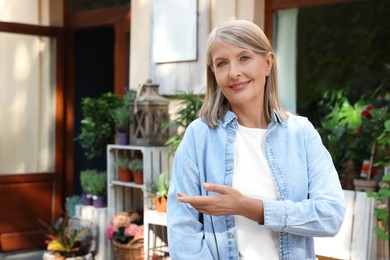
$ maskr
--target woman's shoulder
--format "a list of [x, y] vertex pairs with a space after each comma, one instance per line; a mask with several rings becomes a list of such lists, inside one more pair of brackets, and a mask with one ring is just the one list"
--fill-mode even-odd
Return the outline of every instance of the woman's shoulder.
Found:
[[307, 117], [299, 115], [289, 112], [285, 113], [288, 115], [286, 122], [288, 128], [294, 128], [299, 130], [308, 129], [314, 129], [314, 127]]

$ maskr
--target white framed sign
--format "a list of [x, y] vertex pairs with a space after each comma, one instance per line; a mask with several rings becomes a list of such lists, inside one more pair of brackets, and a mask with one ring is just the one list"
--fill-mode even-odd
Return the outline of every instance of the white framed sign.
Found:
[[153, 59], [157, 63], [172, 62], [189, 61], [197, 59], [197, 0], [153, 0], [153, 7]]

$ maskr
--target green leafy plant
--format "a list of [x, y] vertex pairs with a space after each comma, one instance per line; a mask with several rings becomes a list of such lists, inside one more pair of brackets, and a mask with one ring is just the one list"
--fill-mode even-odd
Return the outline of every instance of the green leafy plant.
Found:
[[[369, 104], [361, 113], [362, 117], [361, 124], [356, 132], [356, 138], [357, 148], [363, 151], [366, 151], [366, 158], [370, 158], [369, 162], [368, 173], [371, 173], [372, 166], [382, 166], [388, 162], [390, 158], [389, 157], [390, 137], [390, 114], [387, 107], [379, 107], [377, 108]], [[367, 174], [367, 180], [371, 180], [370, 179], [371, 174]]]
[[375, 232], [377, 233], [380, 240], [385, 241], [389, 239], [389, 212], [390, 208], [389, 204], [390, 194], [390, 174], [388, 174], [383, 176], [380, 185], [380, 189], [376, 192], [368, 192], [368, 196], [373, 198], [377, 201], [377, 205], [374, 210], [374, 213], [379, 221], [379, 225], [375, 228]]
[[85, 150], [85, 155], [90, 159], [99, 156], [105, 155], [106, 151], [106, 146], [111, 143], [114, 143], [115, 130], [114, 113], [115, 109], [116, 109], [124, 104], [119, 97], [112, 93], [108, 92], [97, 98], [85, 97], [82, 101], [83, 118], [81, 121], [81, 133], [74, 139], [80, 142], [81, 147]]
[[198, 113], [203, 103], [203, 98], [200, 97], [200, 95], [193, 94], [192, 92], [188, 92], [180, 91], [178, 94], [178, 99], [180, 99], [180, 108], [177, 112], [177, 114], [174, 119], [172, 119], [164, 123], [164, 128], [168, 128], [171, 124], [177, 127], [176, 133], [170, 135], [165, 144], [168, 146], [169, 153], [174, 153], [179, 145], [184, 135], [185, 130], [191, 122], [198, 118]]
[[82, 189], [85, 194], [91, 194], [91, 181], [93, 177], [93, 176], [91, 175], [96, 174], [97, 171], [95, 170], [84, 170], [80, 172], [80, 184]]
[[75, 216], [75, 211], [76, 205], [82, 205], [82, 199], [81, 197], [77, 195], [72, 195], [74, 196], [67, 197], [65, 202], [66, 210], [68, 213], [68, 215], [70, 218]]
[[141, 159], [136, 158], [131, 160], [130, 159], [129, 167], [131, 170], [136, 171], [142, 171], [143, 169], [143, 160]]
[[118, 167], [124, 169], [129, 168], [130, 164], [130, 159], [127, 157], [119, 157], [115, 162], [115, 167]]
[[169, 184], [166, 176], [165, 173], [160, 173], [158, 177], [155, 181], [152, 186], [152, 195], [159, 198], [167, 197], [168, 195]]
[[87, 254], [91, 246], [91, 241], [88, 241], [91, 230], [88, 228], [83, 228], [79, 230], [75, 228], [71, 225], [69, 225], [69, 218], [67, 215], [57, 220], [54, 226], [49, 226], [41, 220], [41, 224], [46, 228], [48, 240], [46, 241], [47, 245], [47, 249], [54, 252], [56, 257], [60, 257], [61, 256], [66, 258], [69, 257], [81, 256]]
[[96, 172], [95, 174], [91, 175], [91, 194], [94, 195], [98, 196], [101, 195], [105, 195], [107, 191], [107, 177], [105, 172]]
[[129, 131], [130, 119], [130, 107], [128, 106], [123, 106], [114, 110], [114, 120], [116, 128], [118, 131], [119, 132], [126, 133]]
[[324, 109], [327, 109], [327, 114], [321, 118], [320, 123], [321, 127], [317, 128], [321, 136], [323, 142], [331, 155], [336, 168], [340, 176], [340, 179], [344, 178], [343, 174], [346, 169], [346, 161], [351, 160], [357, 160], [354, 150], [355, 143], [354, 142], [354, 135], [361, 122], [360, 112], [364, 109], [365, 105], [364, 101], [359, 101], [352, 105], [347, 98], [347, 93], [342, 90], [331, 90], [325, 92], [322, 99], [321, 104]]

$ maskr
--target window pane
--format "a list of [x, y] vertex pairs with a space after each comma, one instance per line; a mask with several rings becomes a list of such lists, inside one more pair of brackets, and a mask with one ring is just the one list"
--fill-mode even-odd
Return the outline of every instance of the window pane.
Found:
[[50, 172], [54, 172], [55, 106], [55, 97], [54, 93], [55, 87], [55, 42], [51, 38], [5, 33], [0, 33], [0, 64], [0, 163], [0, 174]]

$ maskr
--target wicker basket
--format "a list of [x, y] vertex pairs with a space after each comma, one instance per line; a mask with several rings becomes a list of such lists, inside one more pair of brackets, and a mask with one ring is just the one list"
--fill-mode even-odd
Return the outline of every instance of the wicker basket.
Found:
[[122, 244], [114, 240], [112, 241], [115, 254], [115, 260], [144, 260], [144, 247], [143, 236], [133, 238], [128, 244]]

